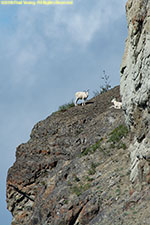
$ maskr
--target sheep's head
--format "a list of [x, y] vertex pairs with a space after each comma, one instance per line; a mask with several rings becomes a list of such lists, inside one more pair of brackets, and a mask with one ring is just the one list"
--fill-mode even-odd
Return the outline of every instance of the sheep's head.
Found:
[[116, 99], [117, 98], [112, 99], [111, 103], [112, 102], [113, 104], [116, 100]]
[[89, 93], [89, 88], [88, 90], [85, 90], [82, 92]]
[[87, 96], [89, 93], [89, 88], [86, 92]]

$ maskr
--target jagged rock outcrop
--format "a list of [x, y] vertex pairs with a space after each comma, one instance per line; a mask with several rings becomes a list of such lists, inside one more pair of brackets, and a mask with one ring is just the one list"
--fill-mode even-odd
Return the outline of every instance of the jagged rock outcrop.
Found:
[[134, 182], [138, 174], [137, 166], [139, 162], [136, 156], [138, 155], [141, 157], [146, 154], [150, 153], [150, 88], [150, 1], [146, 0], [128, 0], [126, 7], [127, 18], [128, 26], [128, 37], [126, 41], [125, 51], [122, 62], [121, 69], [121, 81], [120, 86], [122, 99], [123, 103], [123, 107], [125, 112], [126, 121], [132, 132], [133, 141], [130, 146], [131, 158], [131, 180]]

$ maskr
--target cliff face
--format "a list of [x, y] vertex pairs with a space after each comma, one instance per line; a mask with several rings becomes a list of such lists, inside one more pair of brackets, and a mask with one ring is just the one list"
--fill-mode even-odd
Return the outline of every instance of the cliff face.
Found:
[[124, 122], [124, 114], [122, 110], [112, 108], [111, 100], [115, 97], [119, 100], [119, 87], [116, 87], [111, 90], [92, 99], [84, 106], [79, 106], [68, 109], [67, 111], [54, 113], [44, 120], [36, 124], [32, 130], [30, 140], [26, 143], [22, 144], [16, 148], [16, 161], [13, 166], [9, 169], [7, 179], [7, 205], [8, 209], [13, 215], [12, 225], [83, 225], [140, 224], [145, 224], [149, 225], [150, 217], [149, 213], [150, 209], [149, 201], [150, 197], [149, 187], [147, 184], [142, 191], [138, 191], [139, 186], [136, 183], [136, 188], [132, 186], [129, 180], [130, 170], [129, 171], [130, 160], [128, 148], [130, 144], [130, 136], [127, 128]]
[[[147, 0], [128, 0], [126, 7], [128, 26], [128, 35], [121, 67], [121, 80], [120, 89], [117, 87], [88, 101], [86, 105], [71, 108], [66, 111], [53, 113], [52, 115], [36, 124], [32, 130], [30, 139], [27, 143], [19, 145], [16, 151], [16, 161], [13, 166], [9, 169], [7, 179], [7, 205], [13, 216], [12, 225], [78, 225], [143, 224], [150, 225], [150, 207], [149, 203], [150, 195], [149, 189], [150, 179], [150, 156], [148, 157], [150, 150], [150, 69], [150, 2]], [[110, 107], [112, 98], [120, 99], [120, 91], [123, 104], [123, 110], [118, 110]], [[126, 129], [125, 122], [128, 126], [130, 132]]]
[[142, 156], [150, 152], [150, 134], [149, 130], [150, 126], [150, 1], [146, 0], [128, 0], [126, 5], [126, 9], [128, 25], [128, 37], [126, 41], [125, 51], [122, 62], [121, 69], [121, 81], [120, 85], [121, 93], [123, 104], [124, 112], [125, 110], [126, 121], [132, 132], [133, 140], [130, 146], [131, 158], [131, 180], [135, 181], [137, 174], [137, 166], [139, 162], [136, 156], [139, 155], [142, 159]]
[[[7, 185], [7, 205], [13, 216], [12, 225], [36, 225], [51, 225], [98, 224], [100, 220], [102, 224], [109, 224], [112, 220], [119, 221], [118, 217], [112, 217], [123, 212], [121, 207], [116, 204], [120, 194], [120, 189], [122, 189], [124, 199], [121, 204], [122, 208], [128, 195], [125, 190], [128, 186], [128, 182], [123, 185], [123, 179], [128, 181], [128, 152], [124, 150], [127, 146], [127, 130], [124, 125], [124, 118], [122, 110], [110, 109], [112, 97], [116, 97], [119, 101], [119, 86], [108, 92], [98, 96], [89, 101], [85, 106], [79, 106], [71, 108], [64, 112], [58, 112], [54, 113], [46, 119], [36, 124], [32, 130], [30, 139], [27, 143], [19, 145], [16, 152], [16, 161], [12, 167], [8, 170]], [[122, 167], [124, 167], [124, 171], [121, 173]]]

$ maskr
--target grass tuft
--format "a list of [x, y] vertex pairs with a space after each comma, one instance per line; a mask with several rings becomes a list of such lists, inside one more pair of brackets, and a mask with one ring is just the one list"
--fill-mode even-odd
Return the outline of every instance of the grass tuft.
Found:
[[79, 196], [89, 189], [89, 188], [92, 186], [88, 183], [85, 184], [75, 185], [71, 188], [73, 193], [74, 193], [78, 196]]
[[96, 143], [89, 147], [85, 149], [86, 150], [81, 153], [83, 157], [84, 156], [89, 154], [93, 154], [97, 149], [101, 147], [101, 143], [103, 139], [100, 139], [100, 140], [96, 142]]
[[111, 144], [110, 147], [113, 148], [117, 147], [117, 148], [121, 149], [119, 148], [123, 148], [125, 150], [127, 148], [125, 142], [124, 144], [121, 140], [122, 138], [127, 136], [128, 134], [128, 130], [126, 126], [122, 124], [123, 125], [120, 125], [111, 132], [109, 137], [108, 142], [112, 143]]
[[128, 132], [128, 130], [126, 126], [124, 125], [120, 125], [112, 131], [109, 138], [108, 142], [111, 142], [115, 144], [115, 143], [119, 142], [122, 138], [127, 136]]
[[73, 101], [70, 102], [61, 106], [60, 105], [58, 111], [60, 112], [64, 112], [70, 108], [75, 106]]

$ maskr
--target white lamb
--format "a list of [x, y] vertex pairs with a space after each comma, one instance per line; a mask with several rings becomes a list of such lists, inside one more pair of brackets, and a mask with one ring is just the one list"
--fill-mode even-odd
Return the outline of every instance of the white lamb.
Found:
[[121, 109], [122, 107], [122, 102], [117, 102], [115, 98], [110, 102], [114, 103], [113, 107], [112, 105], [111, 108], [114, 107], [116, 109]]
[[89, 92], [88, 94], [89, 90], [81, 92], [76, 92], [75, 95], [75, 99], [76, 97], [75, 102], [75, 106], [77, 106], [77, 103], [79, 99], [83, 100], [82, 105], [82, 106], [85, 105], [85, 101], [88, 97]]

